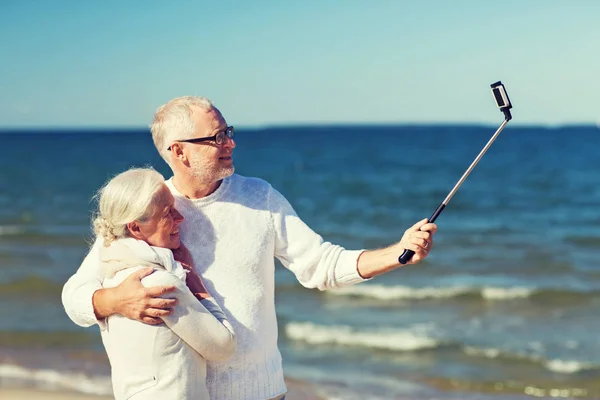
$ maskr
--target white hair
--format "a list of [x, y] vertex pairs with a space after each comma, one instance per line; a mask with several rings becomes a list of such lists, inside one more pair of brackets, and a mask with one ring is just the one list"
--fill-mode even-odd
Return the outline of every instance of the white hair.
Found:
[[153, 215], [155, 206], [161, 199], [157, 194], [165, 185], [163, 176], [152, 168], [132, 168], [117, 175], [111, 179], [98, 191], [94, 197], [98, 202], [98, 207], [93, 219], [93, 230], [97, 237], [103, 237], [105, 246], [109, 246], [112, 241], [129, 236], [127, 224], [134, 221], [145, 222]]
[[195, 125], [192, 116], [193, 112], [192, 107], [197, 107], [206, 110], [214, 109], [213, 103], [208, 99], [204, 97], [190, 96], [184, 96], [173, 99], [167, 103], [159, 107], [155, 113], [150, 128], [155, 146], [163, 159], [170, 165], [170, 154], [167, 149], [172, 140], [191, 138], [195, 130]]

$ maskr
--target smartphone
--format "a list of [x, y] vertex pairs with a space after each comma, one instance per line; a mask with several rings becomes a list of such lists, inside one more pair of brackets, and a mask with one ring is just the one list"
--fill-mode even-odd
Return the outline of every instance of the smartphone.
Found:
[[492, 84], [491, 87], [492, 92], [498, 107], [502, 110], [503, 109], [508, 109], [512, 108], [510, 100], [506, 92], [504, 85], [499, 81]]

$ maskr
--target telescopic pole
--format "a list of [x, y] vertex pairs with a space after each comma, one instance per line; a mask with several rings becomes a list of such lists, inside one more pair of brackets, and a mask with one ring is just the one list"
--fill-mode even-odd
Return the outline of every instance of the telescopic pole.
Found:
[[[493, 95], [499, 108], [505, 114], [505, 119], [488, 142], [468, 168], [446, 197], [440, 204], [428, 220], [428, 222], [433, 223], [449, 203], [451, 199], [475, 167], [506, 125], [512, 118], [510, 110], [512, 106], [509, 99], [503, 84], [499, 81], [491, 85]], [[415, 254], [414, 251], [405, 249], [401, 256], [398, 258], [399, 264], [406, 264], [412, 257]]]

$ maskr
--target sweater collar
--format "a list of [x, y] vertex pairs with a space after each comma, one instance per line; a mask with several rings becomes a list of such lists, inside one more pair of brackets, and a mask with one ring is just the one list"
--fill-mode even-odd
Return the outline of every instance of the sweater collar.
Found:
[[132, 238], [123, 238], [112, 242], [108, 247], [102, 246], [100, 250], [100, 260], [102, 264], [105, 277], [113, 277], [118, 271], [135, 266], [146, 266], [163, 269], [174, 274], [180, 279], [185, 280], [186, 273], [180, 263], [175, 260], [172, 252], [170, 249], [151, 246], [146, 242]]
[[223, 179], [220, 185], [214, 192], [207, 196], [199, 199], [189, 199], [184, 195], [177, 190], [173, 183], [173, 176], [164, 182], [170, 190], [174, 197], [184, 199], [191, 202], [196, 205], [206, 205], [216, 201], [222, 198], [227, 191], [231, 183], [235, 176], [235, 174], [230, 176]]

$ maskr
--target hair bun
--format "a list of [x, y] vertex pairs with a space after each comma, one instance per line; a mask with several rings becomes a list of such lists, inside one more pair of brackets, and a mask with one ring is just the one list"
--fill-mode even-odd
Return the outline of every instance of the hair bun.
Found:
[[106, 246], [107, 246], [113, 241], [117, 238], [114, 231], [114, 227], [107, 219], [102, 216], [99, 216], [95, 218], [93, 225], [94, 231], [96, 235], [103, 238]]

